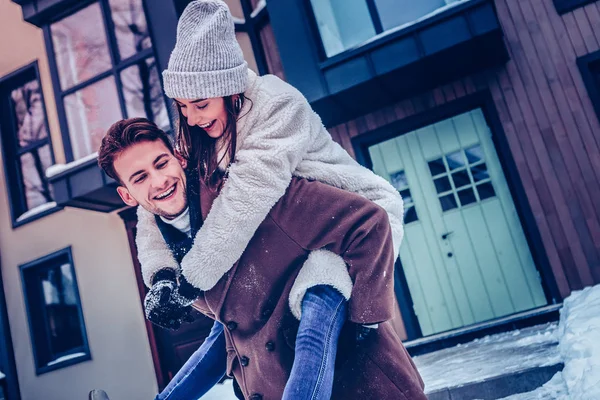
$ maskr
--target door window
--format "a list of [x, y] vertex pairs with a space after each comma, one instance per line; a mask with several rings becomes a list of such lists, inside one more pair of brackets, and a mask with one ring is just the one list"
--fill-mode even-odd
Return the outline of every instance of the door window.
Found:
[[482, 147], [478, 144], [468, 148], [446, 154], [441, 157], [428, 162], [429, 169], [438, 197], [442, 210], [447, 211], [482, 201], [495, 196], [495, 193], [484, 158]]
[[390, 174], [390, 181], [394, 187], [398, 190], [403, 200], [404, 204], [404, 223], [408, 224], [412, 222], [418, 221], [418, 218], [413, 198], [411, 194], [406, 175], [404, 171], [398, 171], [398, 172]]

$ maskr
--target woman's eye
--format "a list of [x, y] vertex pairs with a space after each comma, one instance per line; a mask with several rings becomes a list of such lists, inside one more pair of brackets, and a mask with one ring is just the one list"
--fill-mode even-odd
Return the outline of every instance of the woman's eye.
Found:
[[209, 104], [205, 104], [201, 106], [197, 105], [196, 106], [197, 109], [200, 110], [205, 109], [208, 105]]

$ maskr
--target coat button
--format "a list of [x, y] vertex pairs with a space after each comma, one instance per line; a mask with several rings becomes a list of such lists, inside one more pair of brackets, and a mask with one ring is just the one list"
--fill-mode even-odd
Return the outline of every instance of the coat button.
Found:
[[253, 394], [250, 398], [250, 400], [262, 400], [263, 398], [264, 397], [260, 394], [257, 393]]
[[249, 365], [249, 358], [245, 356], [242, 356], [240, 359], [240, 361], [241, 365], [245, 367]]
[[265, 346], [267, 351], [271, 352], [275, 350], [275, 345], [272, 341], [268, 341]]
[[234, 331], [237, 327], [237, 323], [233, 321], [231, 321], [227, 323], [227, 327], [229, 331]]

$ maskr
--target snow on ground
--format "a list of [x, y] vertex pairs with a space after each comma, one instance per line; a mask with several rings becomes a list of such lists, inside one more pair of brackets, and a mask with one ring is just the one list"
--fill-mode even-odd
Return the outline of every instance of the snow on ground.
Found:
[[[501, 400], [600, 400], [600, 285], [572, 293], [564, 302], [559, 323], [551, 323], [485, 337], [472, 342], [436, 352], [415, 357], [414, 360], [426, 384], [427, 392], [471, 382], [481, 381], [489, 377], [538, 366], [553, 365], [562, 361], [566, 367], [543, 386], [531, 392], [518, 394], [507, 397]], [[236, 400], [230, 379], [223, 384], [217, 385], [201, 399], [214, 400]]]
[[565, 364], [565, 368], [562, 373], [567, 386], [570, 400], [600, 400], [600, 285], [589, 287], [581, 291], [574, 292], [565, 300], [561, 313], [559, 328], [560, 341], [559, 350]]
[[530, 368], [554, 365], [560, 362], [560, 356], [557, 348], [558, 338], [557, 323], [550, 323], [533, 327], [492, 335], [458, 346], [414, 357], [412, 357], [425, 383], [425, 389], [428, 393], [437, 390], [482, 381], [486, 379]]
[[534, 391], [526, 393], [522, 393], [503, 398], [502, 400], [564, 400], [569, 399], [566, 386], [561, 372], [557, 372], [553, 377], [553, 378], [541, 387]]

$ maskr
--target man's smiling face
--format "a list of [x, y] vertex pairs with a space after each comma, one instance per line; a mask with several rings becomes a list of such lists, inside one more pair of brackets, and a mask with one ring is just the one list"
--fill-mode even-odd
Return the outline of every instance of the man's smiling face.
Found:
[[186, 187], [186, 177], [184, 171], [186, 165], [185, 161], [176, 158], [161, 140], [144, 141], [131, 145], [117, 155], [114, 160], [114, 169], [123, 184], [116, 189], [125, 203], [131, 206], [140, 205], [152, 213], [170, 219], [177, 217], [187, 208]]

